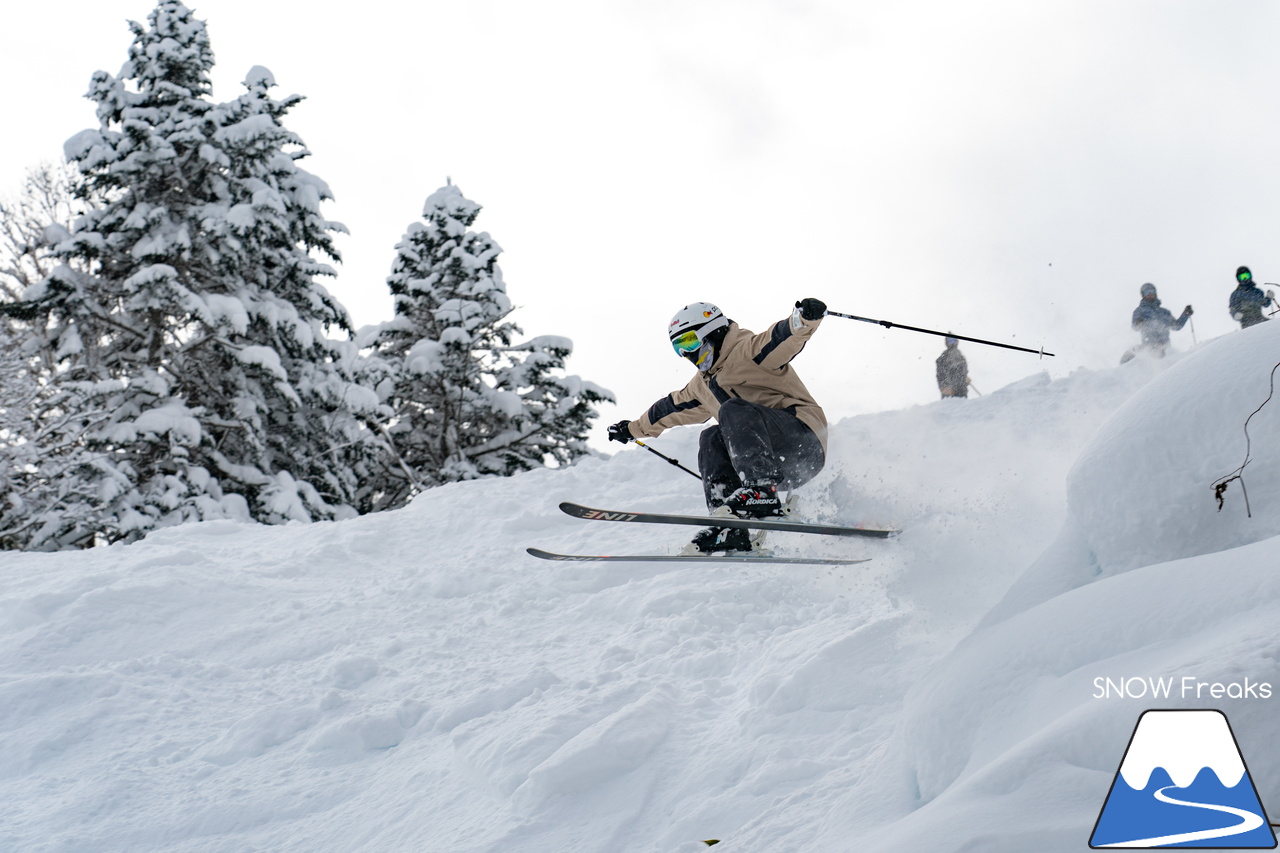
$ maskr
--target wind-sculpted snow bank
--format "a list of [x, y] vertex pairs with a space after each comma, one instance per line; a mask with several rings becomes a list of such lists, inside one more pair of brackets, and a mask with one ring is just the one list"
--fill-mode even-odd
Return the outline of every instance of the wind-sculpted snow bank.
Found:
[[1253, 746], [1260, 760], [1252, 772], [1263, 802], [1280, 802], [1280, 721], [1272, 706], [1280, 692], [1275, 646], [1280, 618], [1280, 399], [1267, 404], [1250, 422], [1252, 461], [1244, 471], [1253, 518], [1247, 516], [1240, 482], [1232, 483], [1220, 514], [1210, 486], [1241, 464], [1245, 455], [1244, 420], [1268, 398], [1271, 369], [1280, 359], [1280, 323], [1221, 338], [1170, 365], [1119, 407], [1080, 455], [1068, 479], [1068, 516], [1058, 536], [971, 635], [938, 662], [904, 699], [902, 719], [878, 772], [909, 794], [909, 813], [863, 836], [867, 850], [1083, 850], [1138, 714], [1150, 707], [1223, 709], [1244, 747]]
[[[911, 813], [866, 835], [864, 848], [881, 851], [982, 850], [986, 853], [1084, 850], [1138, 714], [1149, 708], [1223, 708], [1247, 756], [1263, 803], [1280, 803], [1280, 757], [1272, 748], [1280, 739], [1280, 719], [1274, 709], [1280, 678], [1275, 665], [1275, 638], [1280, 631], [1280, 539], [1274, 538], [1230, 551], [1149, 566], [1080, 587], [981, 630], [940, 661], [907, 696], [900, 725], [877, 775], [912, 791]], [[1128, 684], [1124, 696], [1114, 686]]]
[[[1280, 534], [1280, 398], [1263, 405], [1271, 391], [1270, 374], [1280, 360], [1280, 321], [1219, 338], [1184, 358], [1137, 393], [1112, 416], [1077, 462], [1068, 480], [1070, 512], [1097, 558], [1101, 574], [1110, 574], [1157, 562], [1233, 548]], [[1248, 453], [1250, 460], [1242, 479], [1228, 485], [1220, 512], [1214, 497], [1213, 485], [1240, 468]], [[1249, 422], [1247, 440], [1243, 424], [1261, 406]]]
[[[1068, 514], [1054, 542], [1017, 578], [1001, 601], [984, 617], [989, 625], [1087, 583], [1141, 566], [1233, 548], [1280, 534], [1280, 392], [1268, 402], [1273, 369], [1280, 360], [1280, 323], [1270, 323], [1210, 341], [1189, 355], [1167, 359], [1167, 370], [1146, 359], [1135, 359], [1114, 373], [1117, 378], [1134, 373], [1143, 381], [1086, 444], [1067, 475]], [[1248, 455], [1242, 478], [1228, 482], [1220, 512], [1212, 486], [1238, 472]]]

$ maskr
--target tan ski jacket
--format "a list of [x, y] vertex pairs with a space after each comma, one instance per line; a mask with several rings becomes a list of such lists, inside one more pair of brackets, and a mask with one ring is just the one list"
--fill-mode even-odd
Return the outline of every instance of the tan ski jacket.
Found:
[[789, 363], [803, 348], [822, 320], [804, 320], [796, 313], [759, 335], [732, 322], [714, 364], [707, 372], [698, 372], [683, 389], [671, 393], [654, 403], [643, 416], [630, 422], [629, 429], [634, 438], [656, 437], [669, 427], [702, 423], [717, 417], [721, 403], [734, 396], [775, 409], [789, 409], [816, 434], [826, 451], [827, 423], [824, 413]]

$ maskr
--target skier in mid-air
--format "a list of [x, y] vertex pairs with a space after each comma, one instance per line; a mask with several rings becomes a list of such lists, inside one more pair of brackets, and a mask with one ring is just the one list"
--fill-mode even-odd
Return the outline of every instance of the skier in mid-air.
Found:
[[1263, 314], [1263, 309], [1275, 302], [1274, 295], [1269, 291], [1265, 294], [1254, 282], [1249, 268], [1241, 265], [1236, 272], [1237, 286], [1229, 298], [1229, 311], [1232, 317], [1241, 324], [1242, 329], [1269, 320]]
[[1125, 363], [1134, 357], [1139, 350], [1146, 350], [1158, 358], [1163, 358], [1170, 341], [1170, 332], [1182, 329], [1193, 313], [1192, 305], [1187, 305], [1181, 315], [1175, 318], [1169, 310], [1162, 307], [1154, 284], [1148, 282], [1143, 284], [1140, 289], [1141, 301], [1133, 312], [1131, 322], [1132, 328], [1140, 333], [1142, 340], [1138, 347], [1130, 350], [1122, 357], [1121, 363]]
[[[685, 387], [666, 395], [635, 420], [622, 420], [608, 428], [608, 438], [623, 443], [659, 435], [669, 427], [702, 423], [713, 418], [719, 423], [701, 432], [698, 458], [707, 504], [714, 514], [730, 514], [743, 518], [771, 518], [784, 514], [779, 489], [793, 490], [812, 479], [825, 465], [827, 426], [825, 414], [788, 363], [799, 354], [826, 314], [826, 304], [815, 298], [799, 300], [790, 316], [760, 334], [740, 327], [713, 304], [701, 302], [688, 305], [676, 313], [667, 330], [674, 351], [694, 364], [698, 371]], [[749, 530], [711, 526], [699, 532], [690, 547], [698, 552], [746, 551], [752, 548]]]

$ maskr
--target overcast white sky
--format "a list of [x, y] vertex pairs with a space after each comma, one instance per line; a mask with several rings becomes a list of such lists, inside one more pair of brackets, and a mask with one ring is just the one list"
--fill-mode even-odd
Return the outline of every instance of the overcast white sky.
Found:
[[[1268, 0], [865, 2], [858, 0], [486, 0], [347, 3], [328, 14], [276, 0], [193, 0], [189, 5], [207, 22], [216, 58], [214, 98], [233, 99], [253, 64], [271, 69], [283, 94], [306, 95], [287, 122], [314, 154], [302, 163], [336, 192], [325, 214], [349, 226], [339, 277], [329, 285], [361, 326], [391, 316], [385, 280], [399, 237], [447, 176], [485, 209], [477, 223], [504, 247], [501, 264], [525, 333], [567, 335], [577, 344], [570, 371], [614, 390], [620, 406], [604, 408], [601, 425], [637, 414], [690, 375], [664, 340], [667, 320], [688, 301], [713, 300], [745, 327], [762, 330], [804, 296], [820, 296], [834, 310], [1049, 350], [1053, 359], [964, 344], [975, 386], [984, 393], [1041, 370], [1111, 367], [1136, 339], [1127, 324], [1142, 282], [1153, 281], [1169, 309], [1192, 303], [1199, 342], [1237, 329], [1225, 311], [1236, 265], [1249, 264], [1260, 281], [1279, 281], [1280, 5]], [[93, 70], [118, 71], [131, 39], [126, 20], [146, 20], [149, 0], [65, 0], [9, 4], [0, 38], [0, 190], [14, 191], [28, 166], [60, 157], [64, 140], [97, 121], [84, 94]], [[795, 365], [832, 418], [933, 401], [938, 338], [831, 318]], [[1191, 328], [1174, 334], [1175, 347], [1191, 347]]]

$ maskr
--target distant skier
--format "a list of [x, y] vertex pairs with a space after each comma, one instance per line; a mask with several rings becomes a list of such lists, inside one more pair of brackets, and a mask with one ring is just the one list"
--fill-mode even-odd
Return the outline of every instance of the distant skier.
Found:
[[958, 339], [948, 336], [945, 340], [945, 350], [936, 360], [936, 379], [942, 398], [954, 397], [967, 398], [970, 381], [967, 372], [967, 361], [958, 348]]
[[[713, 418], [719, 422], [701, 433], [698, 459], [708, 508], [715, 514], [730, 514], [745, 518], [763, 518], [783, 515], [778, 489], [794, 490], [814, 477], [825, 465], [827, 426], [825, 414], [790, 365], [820, 324], [827, 307], [820, 299], [808, 298], [799, 301], [791, 315], [760, 334], [739, 327], [714, 305], [700, 301], [678, 310], [667, 329], [674, 351], [694, 364], [698, 371], [685, 387], [666, 395], [635, 420], [622, 420], [608, 428], [608, 439], [625, 443], [636, 439], [657, 436], [669, 427], [702, 423]], [[690, 547], [700, 552], [751, 550], [750, 531], [712, 526], [698, 533]]]
[[1170, 311], [1162, 307], [1157, 295], [1157, 290], [1153, 283], [1145, 283], [1140, 287], [1141, 301], [1132, 313], [1131, 327], [1141, 334], [1141, 343], [1122, 357], [1121, 364], [1129, 361], [1140, 351], [1147, 351], [1159, 358], [1163, 358], [1170, 341], [1170, 332], [1182, 329], [1193, 313], [1192, 305], [1187, 305], [1181, 315], [1175, 319]]
[[1236, 270], [1237, 286], [1229, 298], [1229, 311], [1233, 319], [1240, 322], [1242, 329], [1269, 320], [1262, 313], [1264, 308], [1275, 303], [1274, 293], [1270, 291], [1264, 293], [1253, 281], [1250, 269], [1243, 265]]

